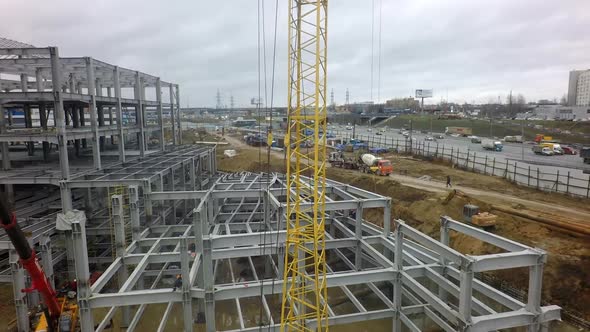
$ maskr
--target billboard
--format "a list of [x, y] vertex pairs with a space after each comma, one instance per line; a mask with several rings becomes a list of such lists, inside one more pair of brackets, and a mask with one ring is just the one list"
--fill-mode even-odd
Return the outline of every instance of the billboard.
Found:
[[426, 90], [428, 89], [416, 89], [415, 96], [417, 98], [428, 98], [433, 96], [433, 91], [432, 89]]

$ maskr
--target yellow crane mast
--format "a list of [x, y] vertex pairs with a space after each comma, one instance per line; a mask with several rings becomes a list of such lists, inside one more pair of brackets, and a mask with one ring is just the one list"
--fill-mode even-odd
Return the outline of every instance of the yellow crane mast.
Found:
[[288, 104], [288, 131], [286, 139], [287, 153], [287, 235], [285, 253], [284, 276], [281, 318], [281, 331], [328, 331], [328, 322], [326, 272], [325, 231], [326, 151], [326, 128], [327, 110], [326, 106], [327, 12], [328, 0], [289, 0], [289, 19]]

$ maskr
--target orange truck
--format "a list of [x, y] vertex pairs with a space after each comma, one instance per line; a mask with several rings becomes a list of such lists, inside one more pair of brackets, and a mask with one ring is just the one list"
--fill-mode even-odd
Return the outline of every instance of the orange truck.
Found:
[[535, 137], [534, 141], [537, 143], [541, 143], [543, 141], [552, 141], [553, 139], [553, 137], [551, 136], [546, 136], [543, 134], [537, 134]]
[[359, 157], [358, 166], [361, 171], [365, 173], [369, 173], [386, 176], [390, 175], [393, 171], [393, 167], [390, 161], [379, 157], [377, 157], [371, 154], [363, 154]]

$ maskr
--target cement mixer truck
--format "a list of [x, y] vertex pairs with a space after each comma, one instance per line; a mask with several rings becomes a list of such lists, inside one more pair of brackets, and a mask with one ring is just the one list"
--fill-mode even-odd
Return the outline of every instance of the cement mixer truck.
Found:
[[393, 167], [390, 161], [379, 157], [377, 157], [371, 154], [361, 154], [358, 159], [358, 168], [364, 173], [372, 173], [372, 174], [388, 176], [393, 172]]

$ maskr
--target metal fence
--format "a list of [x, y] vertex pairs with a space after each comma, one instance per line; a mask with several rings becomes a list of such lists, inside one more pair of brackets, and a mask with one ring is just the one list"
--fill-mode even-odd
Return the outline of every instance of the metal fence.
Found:
[[[355, 135], [356, 138], [368, 144], [369, 148], [383, 147], [398, 153], [406, 153], [428, 159], [438, 159], [447, 161], [456, 167], [465, 170], [504, 178], [514, 183], [544, 191], [563, 193], [580, 197], [590, 197], [590, 176], [586, 177], [572, 175], [570, 171], [560, 172], [559, 168], [554, 172], [550, 172], [536, 165], [532, 165], [526, 162], [510, 160], [505, 158], [490, 157], [487, 153], [478, 152], [452, 147], [448, 147], [435, 141], [415, 141], [408, 139], [401, 140], [397, 138], [373, 135]], [[343, 140], [349, 141], [353, 134], [343, 133]]]

